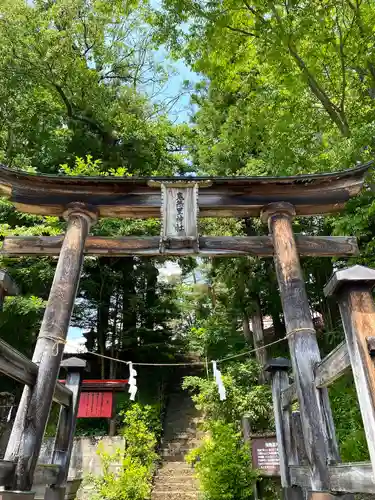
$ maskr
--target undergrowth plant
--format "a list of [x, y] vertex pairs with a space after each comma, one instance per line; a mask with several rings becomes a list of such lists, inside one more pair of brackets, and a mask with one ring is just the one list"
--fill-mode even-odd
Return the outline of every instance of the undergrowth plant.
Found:
[[108, 454], [100, 443], [97, 452], [101, 460], [102, 472], [100, 476], [89, 475], [88, 480], [93, 487], [94, 492], [90, 500], [146, 500], [150, 498], [151, 492], [151, 482], [156, 461], [158, 456], [155, 450], [158, 437], [161, 431], [161, 424], [157, 409], [149, 405], [145, 406], [134, 404], [131, 408], [123, 412], [124, 427], [122, 431], [125, 441], [125, 449], [116, 449], [115, 453]]
[[248, 448], [242, 443], [241, 434], [236, 430], [234, 425], [223, 421], [209, 421], [206, 428], [209, 432], [207, 438], [203, 440], [201, 446], [192, 451], [187, 458], [188, 462], [194, 463], [197, 477], [206, 500], [247, 500], [252, 497], [253, 487], [258, 475], [257, 471], [251, 468], [251, 459]]

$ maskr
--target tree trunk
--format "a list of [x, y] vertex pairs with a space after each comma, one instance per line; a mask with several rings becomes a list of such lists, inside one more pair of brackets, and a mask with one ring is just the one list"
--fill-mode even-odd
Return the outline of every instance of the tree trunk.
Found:
[[249, 346], [252, 346], [252, 336], [249, 324], [249, 318], [246, 312], [244, 312], [243, 315], [243, 333], [246, 341]]
[[259, 383], [264, 385], [265, 381], [265, 376], [263, 370], [264, 365], [266, 364], [267, 358], [266, 350], [261, 346], [264, 346], [264, 338], [263, 321], [260, 304], [259, 296], [255, 296], [253, 303], [253, 313], [251, 317], [253, 336], [254, 342], [255, 354], [257, 360], [259, 364], [262, 368], [259, 377]]
[[[109, 323], [110, 302], [112, 290], [103, 270], [101, 274], [102, 279], [100, 292], [99, 297], [99, 301], [97, 313], [97, 327], [98, 341], [99, 353], [102, 355], [106, 355], [106, 346]], [[101, 361], [101, 378], [105, 380], [106, 368], [105, 359], [100, 357]], [[99, 259], [99, 266], [103, 263], [103, 259]]]

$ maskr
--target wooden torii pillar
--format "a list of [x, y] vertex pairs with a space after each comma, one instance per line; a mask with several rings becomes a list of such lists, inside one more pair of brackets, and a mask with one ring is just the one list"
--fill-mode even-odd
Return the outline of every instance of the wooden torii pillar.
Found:
[[[47, 420], [78, 284], [84, 255], [120, 256], [129, 255], [181, 255], [228, 256], [249, 255], [263, 257], [275, 257], [275, 261], [301, 411], [303, 432], [311, 476], [311, 500], [326, 500], [330, 498], [327, 465], [339, 459], [326, 389], [317, 390], [313, 384], [313, 367], [320, 359], [298, 255], [321, 256], [351, 256], [359, 251], [354, 237], [315, 237], [293, 234], [292, 221], [294, 216], [308, 216], [340, 211], [349, 199], [361, 190], [365, 174], [371, 163], [344, 172], [290, 177], [187, 177], [175, 178], [67, 177], [30, 174], [12, 170], [0, 165], [0, 192], [7, 197], [19, 211], [40, 215], [65, 216], [68, 221], [67, 234], [54, 237], [13, 237], [5, 239], [1, 253], [8, 255], [60, 255], [33, 360], [40, 367], [34, 391], [28, 388], [24, 391], [5, 458], [17, 462], [14, 487], [20, 490], [30, 490], [42, 439]], [[163, 218], [161, 237], [133, 237], [111, 238], [87, 237], [90, 226], [98, 216], [116, 218]], [[268, 224], [272, 235], [259, 237], [205, 237], [198, 234], [198, 217], [257, 217], [261, 215]]]
[[314, 368], [321, 360], [316, 334], [310, 311], [309, 303], [292, 226], [292, 221], [296, 214], [295, 208], [290, 203], [274, 203], [265, 208], [262, 213], [262, 220], [268, 223], [273, 240], [275, 252], [274, 258], [291, 358], [298, 397], [304, 442], [311, 473], [311, 500], [327, 500], [331, 498], [329, 491], [330, 486], [328, 471], [328, 464], [336, 463], [340, 460], [338, 448], [334, 432], [334, 427], [327, 389], [317, 389], [314, 380]]
[[39, 366], [35, 385], [32, 389], [28, 386], [24, 389], [5, 455], [6, 460], [17, 462], [13, 490], [22, 491], [32, 490], [33, 478], [52, 401], [72, 312], [79, 282], [83, 261], [83, 254], [85, 242], [91, 225], [96, 219], [96, 209], [80, 203], [68, 205], [63, 213], [67, 221], [67, 228], [60, 253], [47, 305], [33, 355], [32, 361]]

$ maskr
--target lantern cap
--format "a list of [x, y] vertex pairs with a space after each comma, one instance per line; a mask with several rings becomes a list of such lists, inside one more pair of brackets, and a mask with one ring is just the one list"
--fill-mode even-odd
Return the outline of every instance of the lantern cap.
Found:
[[354, 265], [354, 266], [344, 269], [336, 271], [329, 280], [324, 288], [324, 293], [326, 297], [331, 296], [336, 294], [342, 286], [343, 286], [347, 283], [360, 284], [367, 284], [371, 286], [371, 287], [375, 285], [375, 270], [361, 265]]
[[264, 371], [270, 372], [283, 371], [287, 371], [291, 368], [291, 364], [288, 358], [278, 357], [278, 358], [274, 358], [269, 360], [264, 366]]
[[62, 361], [60, 366], [65, 369], [69, 371], [80, 370], [87, 370], [87, 361], [77, 357], [69, 357]]

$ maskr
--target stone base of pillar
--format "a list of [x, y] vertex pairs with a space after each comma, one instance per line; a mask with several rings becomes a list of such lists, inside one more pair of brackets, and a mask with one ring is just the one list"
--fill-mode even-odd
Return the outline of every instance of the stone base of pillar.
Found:
[[35, 494], [35, 492], [27, 491], [15, 491], [3, 490], [5, 491], [0, 491], [0, 500], [34, 500]]

